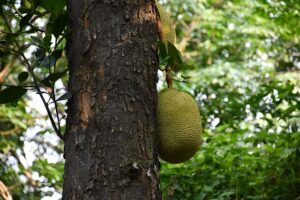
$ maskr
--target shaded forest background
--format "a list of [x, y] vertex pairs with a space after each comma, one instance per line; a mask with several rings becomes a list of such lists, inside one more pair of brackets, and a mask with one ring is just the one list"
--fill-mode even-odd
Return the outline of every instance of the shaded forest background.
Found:
[[[188, 92], [195, 97], [200, 106], [204, 130], [204, 142], [195, 157], [186, 163], [173, 165], [161, 161], [161, 187], [164, 198], [196, 200], [211, 199], [300, 199], [300, 24], [300, 2], [296, 0], [240, 0], [175, 0], [161, 2], [171, 14], [176, 24], [177, 41], [176, 46], [181, 52], [185, 63], [192, 67], [179, 72], [174, 87]], [[42, 91], [55, 118], [58, 117], [64, 132], [65, 104], [70, 95], [66, 90], [67, 77], [65, 51], [66, 19], [65, 2], [52, 0], [34, 1], [23, 1], [5, 0], [0, 2], [1, 6], [0, 35], [0, 75], [1, 91], [7, 90], [11, 100], [0, 96], [0, 173], [0, 186], [7, 188], [14, 199], [59, 199], [62, 191], [63, 173], [63, 144], [54, 132], [44, 109], [40, 104], [32, 82], [32, 75], [43, 85]], [[158, 85], [159, 89], [167, 86], [160, 81]], [[182, 77], [188, 77], [188, 83], [181, 82]], [[34, 74], [28, 73], [28, 62]], [[54, 107], [53, 100], [58, 103]], [[18, 89], [11, 87], [19, 85]]]

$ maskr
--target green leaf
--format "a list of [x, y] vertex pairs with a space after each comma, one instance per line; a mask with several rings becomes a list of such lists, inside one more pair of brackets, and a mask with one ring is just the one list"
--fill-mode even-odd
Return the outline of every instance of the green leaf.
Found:
[[51, 67], [55, 65], [57, 59], [55, 57], [51, 56], [46, 56], [48, 57], [44, 57], [41, 62], [40, 65], [44, 67]]
[[47, 11], [51, 13], [52, 14], [57, 17], [63, 10], [66, 4], [66, 1], [64, 0], [41, 0], [39, 3], [39, 5]]
[[18, 76], [18, 81], [21, 83], [25, 81], [26, 81], [29, 76], [29, 73], [27, 72], [21, 72]]
[[8, 33], [5, 37], [6, 43], [9, 44], [14, 43], [15, 39], [16, 41], [17, 34], [11, 33], [9, 35]]
[[164, 60], [166, 60], [164, 59], [168, 56], [166, 46], [164, 42], [159, 41], [158, 45], [159, 55], [163, 61]]
[[52, 87], [55, 82], [65, 75], [68, 70], [66, 70], [62, 72], [59, 72], [51, 74], [40, 82], [44, 83], [43, 84], [49, 87]]
[[288, 108], [282, 113], [284, 117], [285, 116], [287, 115], [287, 116], [291, 114], [296, 110], [300, 109], [300, 104], [296, 104], [298, 105], [292, 105]]
[[43, 39], [43, 43], [46, 48], [49, 49], [50, 49], [51, 41], [51, 35], [46, 35]]
[[31, 12], [31, 9], [28, 8], [24, 6], [21, 6], [18, 10], [21, 14], [22, 12], [22, 14]]
[[27, 90], [22, 87], [18, 86], [10, 86], [5, 89], [1, 91], [0, 92], [0, 104], [4, 104], [12, 102], [18, 99], [24, 95], [27, 91]]
[[44, 49], [47, 49], [44, 43], [44, 41], [37, 37], [33, 36], [31, 36], [31, 38], [34, 44]]
[[63, 12], [58, 16], [51, 15], [48, 23], [46, 29], [46, 33], [48, 34], [52, 34], [57, 38], [62, 34], [65, 29], [67, 25], [67, 13]]
[[33, 15], [32, 13], [28, 13], [28, 14], [21, 18], [19, 25], [20, 26], [20, 30], [22, 30], [25, 26], [29, 24], [29, 22]]
[[170, 55], [169, 64], [175, 71], [176, 66], [180, 64], [183, 64], [180, 51], [171, 43], [169, 41], [167, 45], [167, 52], [169, 57]]
[[57, 61], [62, 55], [63, 50], [61, 49], [55, 49], [57, 50], [53, 51], [52, 56], [56, 58]]
[[21, 7], [24, 7], [30, 9], [31, 7], [31, 1], [27, 0], [22, 0], [21, 3]]
[[54, 22], [50, 20], [49, 20], [48, 24], [47, 24], [45, 32], [47, 33], [45, 34], [49, 34], [49, 35], [53, 33], [54, 27]]
[[184, 64], [179, 64], [178, 66], [177, 64], [177, 69], [181, 70], [186, 69], [192, 69], [196, 68], [192, 65]]
[[56, 102], [69, 99], [73, 96], [72, 95], [70, 92], [68, 92], [64, 94], [57, 99], [56, 98]]
[[62, 33], [65, 29], [67, 25], [67, 13], [63, 13], [59, 15], [56, 19], [53, 24], [53, 28], [54, 27], [52, 31], [54, 36], [57, 38], [58, 36], [62, 34]]

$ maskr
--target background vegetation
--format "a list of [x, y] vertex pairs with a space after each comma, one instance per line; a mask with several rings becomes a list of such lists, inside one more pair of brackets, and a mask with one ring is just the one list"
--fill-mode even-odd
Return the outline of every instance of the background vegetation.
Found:
[[[210, 199], [300, 199], [300, 38], [300, 3], [296, 0], [230, 0], [176, 0], [162, 2], [175, 20], [177, 27], [177, 48], [181, 51], [184, 61], [194, 67], [178, 72], [177, 77], [189, 77], [189, 83], [176, 82], [175, 86], [194, 95], [200, 106], [204, 130], [204, 141], [197, 155], [186, 163], [173, 165], [162, 162], [160, 176], [164, 198], [193, 200]], [[63, 172], [62, 144], [46, 119], [48, 115], [38, 103], [32, 80], [34, 75], [43, 95], [57, 125], [63, 133], [65, 101], [70, 95], [65, 91], [66, 73], [66, 63], [64, 53], [66, 15], [64, 9], [64, 1], [60, 4], [53, 0], [28, 1], [1, 0], [0, 39], [0, 80], [1, 84], [0, 107], [0, 180], [9, 190], [14, 199], [58, 199], [62, 190]], [[166, 85], [159, 82], [159, 88]]]

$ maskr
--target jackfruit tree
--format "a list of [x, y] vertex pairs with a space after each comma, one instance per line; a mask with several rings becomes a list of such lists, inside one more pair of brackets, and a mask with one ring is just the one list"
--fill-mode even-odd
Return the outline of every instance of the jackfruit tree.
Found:
[[[65, 164], [63, 156], [64, 140], [59, 138], [68, 138], [67, 168], [69, 185], [65, 182], [65, 196], [73, 192], [72, 199], [81, 199], [81, 192], [90, 197], [97, 193], [102, 199], [110, 186], [109, 197], [118, 198], [124, 194], [129, 199], [139, 196], [145, 200], [159, 184], [163, 199], [183, 200], [210, 199], [299, 199], [300, 140], [299, 107], [299, 40], [299, 18], [300, 2], [295, 0], [270, 1], [260, 0], [229, 1], [225, 0], [185, 0], [159, 1], [165, 15], [155, 7], [154, 0], [149, 11], [146, 1], [69, 1], [68, 11], [65, 6], [66, 0], [1, 0], [0, 5], [0, 189], [0, 199], [58, 200], [62, 198], [64, 180], [63, 175]], [[200, 106], [202, 125], [202, 144], [193, 157], [181, 163], [175, 164], [161, 160], [158, 167], [158, 157], [153, 136], [145, 133], [154, 133], [154, 114], [156, 98], [151, 99], [152, 94], [157, 94], [155, 88], [158, 59], [159, 63], [158, 78], [158, 97], [167, 91], [175, 90], [178, 96], [183, 92]], [[171, 39], [165, 40], [158, 23], [165, 16], [170, 31], [176, 25], [176, 42]], [[72, 51], [73, 68], [68, 74], [66, 54], [70, 55]], [[51, 115], [40, 104], [40, 95], [44, 96]], [[72, 94], [66, 90], [68, 75], [72, 78]], [[69, 134], [65, 135], [66, 108], [69, 116], [67, 129]], [[42, 91], [38, 92], [33, 81], [33, 75]], [[175, 113], [175, 121], [183, 120], [170, 108], [170, 114]], [[65, 37], [72, 35], [66, 50]], [[133, 162], [142, 157], [148, 162]], [[153, 172], [159, 169], [160, 180]], [[73, 18], [73, 25], [66, 27]], [[71, 98], [69, 108], [65, 104]], [[77, 101], [81, 106], [75, 107]], [[152, 16], [157, 11], [157, 17]]]

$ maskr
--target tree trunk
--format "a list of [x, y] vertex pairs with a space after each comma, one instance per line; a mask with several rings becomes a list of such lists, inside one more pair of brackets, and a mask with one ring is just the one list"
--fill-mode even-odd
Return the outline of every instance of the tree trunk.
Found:
[[74, 199], [83, 200], [105, 199], [110, 200], [161, 199], [159, 190], [157, 146], [155, 140], [155, 122], [156, 90], [158, 59], [156, 52], [156, 44], [157, 36], [155, 28], [156, 16], [153, 0], [106, 0], [98, 1], [90, 0], [76, 1], [68, 0], [69, 33], [67, 48], [68, 63], [70, 74], [69, 87], [72, 97], [68, 103], [68, 114], [65, 138], [65, 166], [63, 199], [68, 200]]

